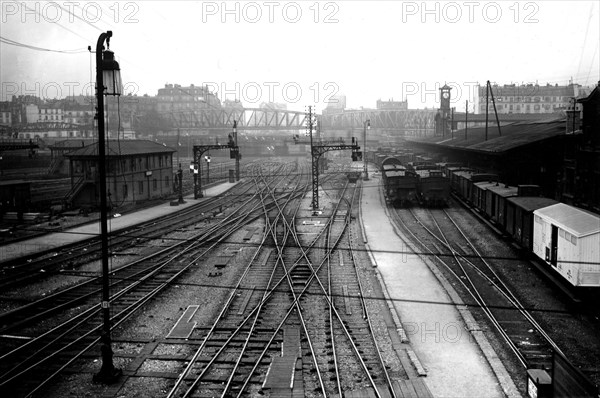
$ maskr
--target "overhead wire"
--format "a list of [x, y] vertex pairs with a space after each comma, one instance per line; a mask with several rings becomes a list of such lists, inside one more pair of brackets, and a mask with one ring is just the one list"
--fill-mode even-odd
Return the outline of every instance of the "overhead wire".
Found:
[[78, 54], [83, 53], [89, 51], [86, 49], [60, 50], [46, 48], [23, 43], [4, 37], [0, 36], [0, 42], [6, 44], [29, 49], [37, 51], [50, 52], [60, 53], [67, 54]]

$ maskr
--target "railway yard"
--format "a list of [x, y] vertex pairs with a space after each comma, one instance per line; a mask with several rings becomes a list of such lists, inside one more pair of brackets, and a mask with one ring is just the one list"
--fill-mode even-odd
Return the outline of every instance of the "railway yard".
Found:
[[[398, 205], [400, 193], [390, 191], [383, 169], [374, 158], [369, 164], [371, 179], [349, 178], [351, 162], [331, 162], [319, 181], [319, 213], [311, 208], [311, 164], [300, 157], [244, 163], [241, 181], [209, 188], [205, 199], [186, 198], [185, 207], [158, 206], [147, 209], [148, 217], [127, 213], [113, 222], [110, 237], [110, 350], [102, 331], [100, 244], [94, 223], [76, 232], [65, 246], [67, 229], [41, 239], [64, 242], [32, 254], [26, 241], [4, 243], [0, 284], [0, 389], [15, 397], [37, 396], [42, 397], [270, 397], [517, 397], [529, 394], [527, 370], [543, 369], [553, 376], [558, 356], [568, 362], [585, 387], [600, 385], [600, 321], [595, 294], [578, 299], [558, 288], [538, 266], [467, 201], [449, 193], [450, 179], [444, 182], [444, 206]], [[111, 384], [93, 382], [108, 356], [121, 373]], [[425, 201], [438, 204], [441, 197], [434, 187]]]

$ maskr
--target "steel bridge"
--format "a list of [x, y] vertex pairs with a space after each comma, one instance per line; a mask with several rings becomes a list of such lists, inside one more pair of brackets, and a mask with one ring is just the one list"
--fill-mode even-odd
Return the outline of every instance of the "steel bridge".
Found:
[[302, 130], [306, 129], [306, 121], [307, 117], [304, 112], [284, 110], [277, 110], [258, 108], [222, 108], [220, 109], [206, 109], [190, 111], [177, 111], [165, 114], [165, 116], [170, 124], [174, 127], [182, 129], [220, 129], [230, 131], [234, 121], [237, 121], [237, 130]]
[[25, 139], [0, 138], [0, 152], [12, 150], [18, 150], [27, 149], [32, 150], [39, 147], [38, 140]]
[[[235, 119], [238, 130], [245, 131], [259, 130], [263, 131], [268, 130], [274, 131], [307, 130], [307, 116], [305, 112], [259, 108], [207, 108], [196, 110], [183, 110], [162, 114], [171, 129], [179, 128], [183, 130], [194, 130], [205, 129], [230, 131]], [[411, 134], [426, 135], [435, 131], [435, 116], [438, 111], [434, 109], [390, 110], [362, 109], [360, 110], [347, 110], [337, 113], [327, 113], [323, 115], [318, 115], [319, 129], [323, 131], [342, 131], [351, 132], [364, 129], [365, 120], [370, 120], [371, 128], [379, 131], [400, 134]], [[16, 136], [16, 133], [42, 133], [50, 131], [82, 131], [93, 130], [92, 125], [81, 125], [62, 122], [40, 122], [12, 126], [8, 135]], [[503, 114], [499, 116], [501, 122], [512, 122], [528, 120], [533, 116], [539, 119], [540, 115]], [[468, 123], [475, 123], [485, 121], [485, 115], [468, 115]], [[464, 113], [456, 113], [453, 118], [457, 122], [463, 122], [465, 117]]]
[[[223, 108], [219, 109], [206, 109], [190, 111], [178, 111], [166, 113], [165, 117], [172, 126], [182, 129], [219, 129], [230, 130], [234, 120], [238, 121], [238, 130], [305, 130], [307, 123], [307, 115], [303, 112], [287, 110], [278, 110], [258, 108]], [[370, 119], [372, 128], [380, 129], [386, 131], [406, 132], [415, 131], [433, 131], [435, 127], [435, 118], [436, 110], [351, 110], [333, 114], [318, 115], [321, 130], [346, 130], [363, 129], [365, 119]]]
[[371, 128], [385, 131], [396, 132], [417, 132], [434, 131], [435, 127], [435, 118], [436, 110], [432, 109], [396, 110], [389, 110], [370, 109], [366, 110], [346, 110], [340, 113], [326, 114], [320, 117], [322, 130], [346, 130], [363, 129], [366, 120], [370, 120]]

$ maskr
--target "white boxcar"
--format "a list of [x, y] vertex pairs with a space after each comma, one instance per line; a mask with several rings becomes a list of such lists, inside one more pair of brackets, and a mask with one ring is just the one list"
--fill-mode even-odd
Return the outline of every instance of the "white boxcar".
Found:
[[592, 213], [561, 203], [534, 210], [533, 245], [533, 253], [549, 264], [574, 286], [589, 287], [600, 287], [600, 217]]

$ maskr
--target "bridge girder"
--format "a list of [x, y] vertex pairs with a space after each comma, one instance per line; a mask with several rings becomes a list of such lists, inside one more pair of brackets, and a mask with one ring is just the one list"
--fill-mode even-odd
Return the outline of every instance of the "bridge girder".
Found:
[[192, 110], [185, 112], [177, 112], [169, 113], [167, 116], [175, 128], [192, 129], [223, 129], [230, 130], [234, 120], [237, 121], [237, 126], [238, 130], [305, 130], [306, 116], [304, 112], [284, 110], [276, 110], [257, 108], [231, 109], [226, 108], [220, 109], [212, 109]]
[[363, 129], [365, 120], [369, 119], [371, 124], [371, 128], [402, 131], [419, 130], [434, 130], [435, 126], [435, 110], [429, 110], [415, 109], [413, 110], [355, 110], [345, 111], [341, 113], [329, 114], [321, 116], [321, 126], [325, 129]]

